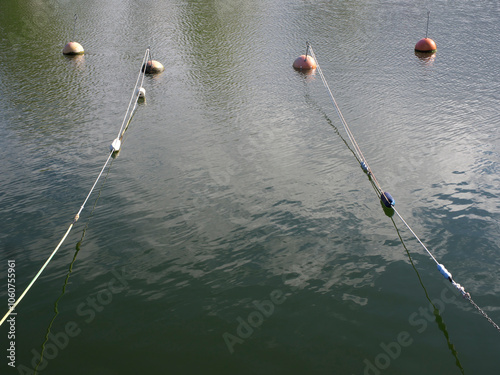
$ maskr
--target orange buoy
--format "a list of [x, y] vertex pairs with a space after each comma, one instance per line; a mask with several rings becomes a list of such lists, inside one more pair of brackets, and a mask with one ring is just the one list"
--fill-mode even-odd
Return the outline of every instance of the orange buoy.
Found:
[[294, 61], [293, 66], [295, 69], [300, 70], [311, 70], [316, 69], [316, 63], [312, 56], [306, 55], [301, 55]]
[[[149, 60], [145, 65], [145, 73], [148, 74], [155, 74], [160, 73], [164, 71], [164, 66], [159, 62], [155, 60]], [[144, 67], [143, 65], [143, 69], [144, 71]]]
[[431, 39], [426, 37], [421, 39], [416, 43], [415, 48], [415, 52], [432, 53], [436, 52], [437, 48], [436, 43]]
[[66, 44], [63, 49], [63, 54], [66, 55], [79, 55], [84, 54], [84, 50], [82, 46], [78, 43], [76, 42], [70, 42]]

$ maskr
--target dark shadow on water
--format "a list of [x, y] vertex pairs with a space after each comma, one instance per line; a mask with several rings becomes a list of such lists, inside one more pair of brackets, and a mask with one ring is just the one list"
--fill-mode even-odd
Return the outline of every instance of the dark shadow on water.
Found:
[[[70, 275], [72, 272], [73, 266], [79, 251], [79, 246], [77, 243], [77, 248], [74, 255], [73, 259], [70, 264], [68, 273], [67, 274], [62, 288], [62, 292], [55, 302], [54, 309], [54, 316], [50, 322], [47, 329], [45, 337], [45, 341], [41, 344], [41, 352], [39, 361], [34, 370], [35, 375], [38, 373], [38, 370], [44, 359], [45, 347], [49, 339], [49, 334], [50, 336], [52, 326], [54, 322], [59, 314], [58, 306], [59, 302], [62, 298], [64, 296]], [[79, 243], [82, 241], [80, 239]]]
[[69, 279], [72, 272], [75, 261], [79, 252], [87, 230], [100, 197], [103, 188], [107, 180], [113, 161], [113, 159], [109, 166], [104, 180], [101, 185], [88, 219], [82, 232], [81, 238], [77, 243], [75, 247], [75, 252], [72, 260], [69, 266], [68, 272], [66, 276], [62, 287], [62, 291], [60, 295], [56, 300], [54, 306], [54, 315], [52, 319], [49, 323], [45, 336], [44, 341], [41, 346], [41, 351], [40, 358], [34, 370], [34, 375], [38, 374], [38, 371], [43, 371], [38, 369], [44, 360], [44, 355], [45, 351], [51, 332], [52, 326], [56, 319], [59, 314], [59, 307], [58, 309], [59, 302], [65, 294]]
[[443, 334], [447, 342], [448, 347], [451, 353], [455, 359], [455, 363], [458, 368], [462, 374], [466, 374], [465, 373], [463, 366], [462, 366], [458, 357], [458, 353], [451, 341], [446, 326], [442, 317], [439, 310], [432, 301], [429, 295], [418, 271], [406, 246], [398, 228], [393, 218], [390, 216], [392, 222], [395, 228], [399, 238], [405, 250], [410, 261], [411, 265], [415, 272], [418, 278], [420, 284], [424, 292], [426, 298], [429, 302], [433, 308], [433, 313], [435, 317], [436, 324], [437, 324], [439, 329]]

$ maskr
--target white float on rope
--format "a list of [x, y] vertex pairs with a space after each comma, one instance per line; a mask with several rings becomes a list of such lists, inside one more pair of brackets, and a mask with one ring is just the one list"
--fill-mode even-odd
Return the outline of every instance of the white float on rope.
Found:
[[119, 138], [115, 138], [111, 144], [110, 147], [110, 152], [116, 152], [120, 150], [121, 144], [121, 140]]
[[146, 94], [146, 90], [142, 87], [140, 87], [139, 89], [138, 87], [137, 93], [138, 97], [142, 99], [144, 99]]

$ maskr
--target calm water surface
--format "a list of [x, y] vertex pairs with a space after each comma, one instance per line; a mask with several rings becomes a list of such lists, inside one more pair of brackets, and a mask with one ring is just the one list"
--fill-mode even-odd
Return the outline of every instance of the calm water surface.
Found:
[[[443, 263], [496, 323], [500, 321], [499, 139], [500, 7], [493, 1], [408, 1], [204, 0], [133, 1], [3, 0], [0, 5], [0, 278], [0, 297], [7, 312], [7, 262], [15, 259], [16, 293], [21, 293], [56, 246], [78, 210], [106, 158], [108, 146], [120, 127], [145, 49], [151, 45], [153, 56], [167, 67], [161, 75], [145, 78], [147, 97], [133, 119], [122, 148], [65, 243], [16, 311], [14, 369], [8, 365], [9, 325], [0, 327], [1, 373], [28, 374], [360, 374], [497, 374], [500, 333], [463, 300], [438, 273], [434, 263], [399, 219], [386, 216], [371, 185], [345, 142], [346, 136], [318, 74], [306, 75], [295, 72], [290, 65], [310, 41], [346, 120], [383, 188], [395, 197], [397, 208], [439, 261]], [[425, 34], [427, 10], [431, 10], [429, 36], [438, 44], [438, 52], [430, 58], [417, 58], [412, 48]], [[74, 38], [84, 46], [86, 55], [70, 59], [60, 54], [65, 43]]]

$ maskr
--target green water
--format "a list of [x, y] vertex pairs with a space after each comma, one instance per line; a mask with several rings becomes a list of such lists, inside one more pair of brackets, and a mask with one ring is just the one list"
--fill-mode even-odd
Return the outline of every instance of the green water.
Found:
[[[0, 13], [0, 298], [6, 312], [8, 301], [8, 277], [15, 273], [16, 295], [20, 295], [63, 236], [106, 159], [109, 145], [119, 130], [147, 46], [166, 71], [145, 79], [146, 102], [141, 104], [127, 132], [122, 148], [62, 248], [18, 307], [13, 334], [7, 322], [0, 328], [1, 374], [47, 374], [371, 374], [497, 374], [499, 332], [472, 308], [437, 271], [434, 263], [397, 217], [386, 216], [368, 179], [347, 146], [348, 140], [318, 74], [304, 75], [292, 70], [292, 63], [310, 41], [345, 118], [380, 184], [395, 197], [397, 209], [423, 241], [496, 323], [500, 321], [498, 269], [500, 252], [499, 157], [498, 109], [500, 8], [496, 2], [482, 1], [352, 1], [256, 0], [147, 1], [1, 0]], [[428, 8], [431, 12], [429, 32], [439, 49], [431, 58], [415, 57], [414, 44], [425, 35]], [[64, 44], [74, 37], [85, 49], [85, 55], [70, 59], [61, 54]], [[15, 368], [8, 365], [11, 340], [15, 348]], [[13, 272], [8, 271], [8, 260], [14, 261]]]

